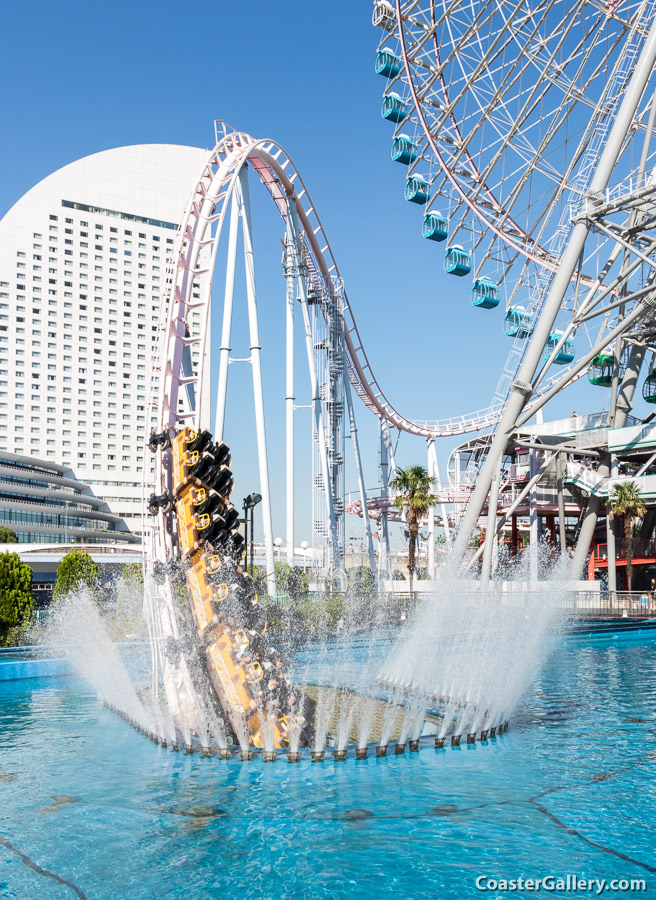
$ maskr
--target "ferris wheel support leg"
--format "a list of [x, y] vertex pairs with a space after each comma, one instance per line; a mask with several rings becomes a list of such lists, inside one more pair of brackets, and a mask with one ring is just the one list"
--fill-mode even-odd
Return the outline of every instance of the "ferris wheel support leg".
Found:
[[[452, 538], [448, 518], [446, 506], [445, 502], [441, 502], [440, 507], [444, 525], [444, 530], [446, 546], [450, 548], [452, 543]], [[434, 440], [431, 451], [432, 469], [431, 473], [434, 477], [437, 485], [439, 486], [441, 482], [439, 467], [434, 444]]]
[[556, 460], [556, 475], [557, 495], [559, 530], [560, 551], [561, 557], [566, 553], [566, 533], [565, 510], [563, 487], [563, 481], [565, 466], [563, 453], [558, 453]]
[[[344, 382], [345, 396], [349, 418], [350, 431], [353, 449], [357, 477], [363, 512], [363, 516], [367, 543], [369, 563], [372, 574], [376, 574], [376, 565], [371, 524], [369, 516], [367, 498], [361, 460], [354, 409], [352, 403], [352, 398], [349, 381], [346, 377]], [[346, 371], [346, 359], [344, 365]]]
[[262, 379], [256, 295], [248, 180], [247, 170], [245, 166], [240, 170], [239, 177], [241, 199], [242, 231], [243, 235], [250, 343], [251, 362], [253, 381], [255, 416], [260, 482], [260, 489], [262, 493], [262, 511], [266, 565], [267, 587], [270, 596], [275, 596], [276, 590], [270, 496]]
[[492, 554], [493, 546], [497, 539], [497, 514], [499, 490], [500, 460], [494, 473], [491, 486], [486, 529], [483, 553], [483, 557], [481, 573], [481, 584], [489, 583], [492, 565]]
[[224, 298], [222, 331], [220, 351], [215, 426], [215, 439], [222, 442], [224, 430], [229, 365], [231, 348], [231, 331], [238, 237], [240, 198], [240, 182], [236, 181], [231, 198], [231, 207]]
[[[579, 221], [574, 227], [568, 244], [563, 253], [558, 269], [554, 275], [549, 292], [521, 366], [513, 384], [488, 455], [462, 521], [454, 546], [451, 563], [458, 567], [465, 555], [470, 535], [478, 520], [488, 495], [494, 474], [517, 420], [533, 391], [532, 382], [560, 308], [586, 242], [591, 226], [587, 221]], [[589, 193], [594, 194], [606, 189], [637, 108], [656, 63], [656, 20], [654, 20], [635, 67], [589, 188]]]
[[[624, 426], [632, 406], [632, 400], [646, 351], [644, 347], [635, 346], [630, 355], [617, 399], [615, 417], [612, 427], [619, 428]], [[588, 502], [584, 518], [580, 531], [572, 562], [572, 568], [574, 572], [582, 572], [587, 559], [599, 515], [603, 507], [603, 498], [591, 494]], [[599, 464], [598, 473], [601, 478], [607, 478], [610, 474], [610, 465], [608, 458]]]

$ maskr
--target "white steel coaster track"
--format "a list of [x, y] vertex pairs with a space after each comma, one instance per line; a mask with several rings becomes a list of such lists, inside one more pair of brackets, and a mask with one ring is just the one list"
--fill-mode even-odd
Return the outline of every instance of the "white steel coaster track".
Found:
[[[283, 219], [287, 220], [290, 200], [294, 202], [305, 248], [305, 261], [311, 277], [316, 276], [330, 289], [341, 277], [321, 222], [299, 173], [282, 147], [272, 140], [257, 140], [242, 131], [225, 134], [210, 153], [183, 216], [167, 274], [168, 291], [161, 308], [157, 355], [160, 362], [151, 389], [153, 413], [160, 429], [187, 424], [194, 428], [209, 427], [210, 423], [200, 421], [204, 378], [203, 370], [214, 268], [221, 236], [241, 170], [248, 162], [267, 189]], [[436, 420], [412, 420], [402, 415], [388, 400], [373, 373], [346, 292], [340, 292], [343, 318], [343, 336], [349, 380], [355, 392], [375, 415], [396, 429], [429, 439], [460, 434], [493, 426], [498, 420], [502, 408], [489, 408], [470, 415]], [[201, 345], [200, 366], [195, 372], [183, 371], [184, 350], [194, 344]], [[544, 380], [533, 401], [551, 388], [559, 376], [562, 383], [566, 372]], [[169, 487], [167, 471], [157, 471], [155, 486], [161, 493]], [[192, 291], [198, 287], [194, 276], [210, 273], [200, 297], [192, 298]], [[180, 412], [181, 389], [195, 398], [187, 412]], [[162, 535], [158, 557], [165, 558], [171, 550], [170, 540]], [[200, 311], [199, 328], [192, 334], [190, 311]], [[198, 262], [202, 251], [212, 254], [207, 267], [201, 270]]]

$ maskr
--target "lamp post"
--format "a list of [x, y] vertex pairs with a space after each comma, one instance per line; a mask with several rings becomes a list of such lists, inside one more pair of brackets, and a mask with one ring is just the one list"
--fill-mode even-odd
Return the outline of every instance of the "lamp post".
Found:
[[260, 503], [262, 499], [262, 495], [256, 493], [248, 495], [243, 501], [245, 533], [246, 561], [246, 571], [249, 572], [249, 538], [248, 515], [250, 510], [250, 563], [251, 569], [250, 573], [252, 576], [254, 549], [254, 509], [256, 505]]
[[300, 546], [303, 551], [304, 572], [307, 578], [307, 550], [309, 547], [309, 543], [305, 540], [301, 542]]

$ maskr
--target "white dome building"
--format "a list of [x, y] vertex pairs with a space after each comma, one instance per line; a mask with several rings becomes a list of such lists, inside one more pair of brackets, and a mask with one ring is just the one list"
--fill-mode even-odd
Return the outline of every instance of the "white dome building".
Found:
[[0, 221], [0, 451], [46, 460], [70, 470], [136, 534], [140, 531], [143, 450], [151, 428], [145, 417], [161, 297], [165, 289], [167, 261], [184, 208], [209, 153], [194, 147], [154, 144], [124, 147], [97, 153], [72, 163], [45, 178], [23, 196]]

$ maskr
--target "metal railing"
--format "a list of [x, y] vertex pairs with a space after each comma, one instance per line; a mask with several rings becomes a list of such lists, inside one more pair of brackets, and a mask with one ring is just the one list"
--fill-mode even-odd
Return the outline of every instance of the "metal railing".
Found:
[[[564, 614], [577, 618], [656, 618], [656, 595], [646, 591], [636, 591], [564, 590], [556, 605]], [[432, 598], [429, 591], [415, 591], [412, 596], [409, 591], [397, 592], [364, 598], [338, 592], [331, 593], [332, 599], [341, 601], [346, 614], [357, 606], [374, 612], [381, 604], [392, 610], [406, 611], [422, 602], [440, 604], [440, 588], [436, 584]], [[545, 598], [547, 592], [544, 588], [536, 591], [527, 590], [519, 585], [523, 589], [504, 591], [500, 596], [496, 595], [492, 601], [504, 606], [516, 606], [528, 611], [537, 599]], [[485, 601], [479, 589], [475, 588], [463, 595], [463, 606], [475, 606]], [[293, 605], [293, 601], [286, 595], [282, 594], [268, 599], [267, 604], [281, 611]], [[320, 604], [327, 599], [326, 595], [311, 591], [301, 599], [306, 602]]]
[[[126, 552], [132, 555], [142, 556], [143, 549], [141, 544], [127, 542], [119, 546], [115, 545], [99, 545], [88, 542], [62, 543], [55, 546], [46, 543], [42, 546], [38, 544], [32, 545], [25, 549], [16, 549], [21, 555], [64, 554], [70, 550], [76, 550], [83, 551], [92, 555], [100, 554], [113, 555], [120, 555]], [[116, 532], [121, 535], [132, 534], [128, 532]], [[21, 544], [16, 544], [16, 548], [21, 548]]]
[[574, 618], [656, 618], [656, 598], [648, 592], [604, 591], [595, 590], [589, 591], [566, 591], [558, 605], [563, 612]]
[[[635, 560], [652, 558], [656, 560], [656, 539], [650, 539], [646, 540], [636, 539], [631, 542], [632, 548], [632, 559]], [[597, 563], [607, 562], [608, 556], [608, 546], [606, 543], [596, 544], [594, 551], [594, 562]], [[626, 560], [626, 542], [616, 542], [615, 555], [616, 560]]]

